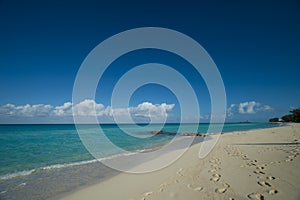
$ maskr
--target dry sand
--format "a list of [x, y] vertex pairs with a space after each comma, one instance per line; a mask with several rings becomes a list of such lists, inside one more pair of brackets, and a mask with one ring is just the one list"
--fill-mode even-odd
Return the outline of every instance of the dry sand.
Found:
[[156, 200], [177, 199], [181, 200], [206, 199], [290, 199], [300, 200], [300, 147], [299, 143], [300, 139], [300, 124], [290, 124], [289, 126], [274, 128], [232, 133], [228, 133], [221, 136], [218, 143], [210, 154], [204, 159], [198, 159], [198, 153], [201, 143], [194, 145], [178, 160], [170, 166], [159, 171], [143, 174], [133, 174], [123, 173], [103, 182], [76, 191], [62, 198], [65, 200], [100, 199], [145, 200], [152, 199]]

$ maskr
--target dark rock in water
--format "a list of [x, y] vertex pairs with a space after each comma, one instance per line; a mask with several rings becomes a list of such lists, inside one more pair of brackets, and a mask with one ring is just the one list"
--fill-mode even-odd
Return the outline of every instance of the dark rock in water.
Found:
[[203, 134], [199, 132], [195, 135], [201, 137], [202, 135]]
[[178, 133], [174, 132], [168, 132], [160, 130], [161, 131], [152, 131], [149, 133], [157, 135], [160, 134], [171, 135], [175, 135]]
[[185, 136], [195, 136], [195, 134], [193, 133], [183, 133], [180, 135]]
[[199, 133], [182, 133], [179, 135], [184, 136], [197, 136], [202, 137], [203, 136], [202, 133], [198, 132]]
[[[171, 135], [175, 135], [177, 134], [176, 132], [168, 132], [160, 130], [161, 131], [152, 131], [148, 133], [153, 134], [157, 135], [160, 134]], [[180, 134], [178, 135], [185, 136], [195, 136], [202, 137], [206, 136], [201, 133], [199, 131], [198, 133], [177, 133]]]
[[149, 133], [154, 134], [162, 134], [164, 132], [160, 130], [161, 131], [152, 131]]

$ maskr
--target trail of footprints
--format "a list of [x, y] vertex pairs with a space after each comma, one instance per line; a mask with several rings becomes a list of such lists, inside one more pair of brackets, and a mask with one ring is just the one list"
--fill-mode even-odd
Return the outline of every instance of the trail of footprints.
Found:
[[[270, 162], [267, 164], [258, 164], [258, 160], [252, 160], [246, 155], [241, 152], [236, 148], [227, 146], [226, 151], [228, 155], [232, 156], [236, 156], [240, 157], [243, 161], [248, 161], [246, 165], [242, 165], [239, 167], [251, 167], [256, 169], [252, 171], [255, 175], [261, 175], [256, 178], [258, 179], [257, 184], [263, 188], [267, 188], [266, 193], [269, 195], [274, 195], [280, 192], [276, 189], [272, 188], [271, 182], [275, 179], [276, 179], [273, 175], [266, 176], [265, 168], [269, 165], [276, 164], [280, 164], [286, 162], [292, 162], [300, 153], [300, 149], [299, 147], [293, 148], [290, 150], [279, 148], [273, 148], [267, 147], [264, 151], [269, 150], [267, 151], [281, 150], [286, 153], [289, 154], [287, 155], [285, 160], [283, 160], [275, 162]], [[254, 199], [261, 200], [265, 199], [264, 195], [258, 192], [253, 192], [246, 196], [250, 199]]]
[[[168, 186], [172, 184], [172, 183], [176, 183], [176, 184], [181, 182], [180, 178], [184, 176], [183, 169], [184, 168], [179, 168], [176, 173], [176, 176], [169, 179], [171, 180], [167, 181], [160, 185], [158, 191], [154, 192], [153, 191], [145, 192], [142, 196], [141, 200], [146, 200], [149, 196], [154, 194], [155, 193], [160, 193], [165, 191], [166, 189], [167, 191]], [[196, 192], [201, 192], [204, 188], [200, 186], [195, 186], [192, 184], [186, 184], [186, 186], [187, 188]], [[172, 198], [174, 195], [174, 193], [170, 192], [169, 195]]]
[[[271, 162], [266, 164], [258, 164], [258, 160], [252, 160], [245, 154], [244, 154], [236, 148], [227, 146], [225, 150], [229, 156], [236, 156], [247, 162], [246, 165], [242, 165], [239, 167], [249, 167], [254, 168], [253, 173], [260, 176], [257, 177], [257, 184], [265, 190], [266, 194], [271, 195], [275, 195], [280, 192], [272, 186], [272, 181], [276, 179], [273, 175], [266, 175], [265, 168], [269, 165], [275, 164], [279, 164], [285, 162], [292, 162], [300, 153], [300, 148], [295, 148], [291, 150], [281, 149], [276, 148], [276, 150], [281, 150], [289, 154], [286, 158], [286, 160], [279, 161], [275, 162]], [[223, 194], [227, 192], [230, 186], [228, 183], [221, 181], [222, 177], [218, 172], [221, 170], [221, 160], [217, 158], [213, 158], [209, 161], [211, 168], [208, 172], [212, 174], [211, 175], [210, 181], [216, 183], [219, 187], [214, 190], [218, 194]], [[265, 196], [258, 192], [254, 192], [247, 195], [248, 199], [264, 200]], [[191, 184], [187, 184], [186, 187], [194, 191], [200, 192], [204, 190], [204, 188], [199, 186], [194, 186]], [[183, 176], [183, 169], [180, 167], [176, 173], [177, 178], [171, 182], [180, 183], [179, 178]], [[170, 183], [166, 182], [161, 184], [157, 192], [162, 192], [166, 190]], [[151, 195], [156, 192], [150, 191], [144, 193], [141, 200], [145, 200]], [[267, 150], [274, 150], [268, 146]], [[174, 196], [174, 194], [170, 192], [170, 197]], [[234, 200], [234, 198], [230, 197], [229, 200]]]
[[[211, 164], [211, 169], [208, 171], [211, 173], [211, 177], [210, 180], [219, 185], [219, 187], [215, 189], [215, 192], [219, 194], [223, 194], [223, 193], [227, 192], [227, 191], [230, 186], [229, 184], [225, 182], [223, 183], [221, 180], [221, 174], [218, 173], [218, 172], [221, 168], [221, 163], [220, 159], [216, 158], [214, 158], [209, 161]], [[230, 197], [229, 199], [233, 200], [234, 199]]]

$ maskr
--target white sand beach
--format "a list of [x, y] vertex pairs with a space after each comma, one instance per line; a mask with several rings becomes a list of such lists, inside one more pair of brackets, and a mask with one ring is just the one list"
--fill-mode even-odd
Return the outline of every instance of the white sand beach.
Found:
[[299, 143], [300, 139], [300, 124], [290, 124], [282, 127], [223, 134], [212, 152], [204, 159], [198, 159], [198, 153], [201, 143], [194, 145], [178, 160], [168, 167], [154, 172], [142, 174], [133, 174], [123, 173], [102, 182], [73, 192], [60, 198], [66, 200], [99, 199], [146, 200], [187, 199], [191, 200], [196, 199], [293, 199], [300, 199], [300, 147]]

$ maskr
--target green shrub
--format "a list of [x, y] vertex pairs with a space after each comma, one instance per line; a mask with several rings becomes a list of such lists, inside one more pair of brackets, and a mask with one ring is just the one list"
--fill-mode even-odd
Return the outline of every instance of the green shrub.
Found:
[[[282, 121], [285, 122], [295, 122], [300, 123], [300, 108], [296, 109], [294, 109], [290, 111], [288, 111], [292, 114], [285, 115], [281, 117]], [[269, 122], [277, 122], [280, 120], [277, 118], [273, 118], [269, 119]]]
[[268, 122], [279, 122], [279, 118], [272, 118], [268, 120], [270, 121]]

